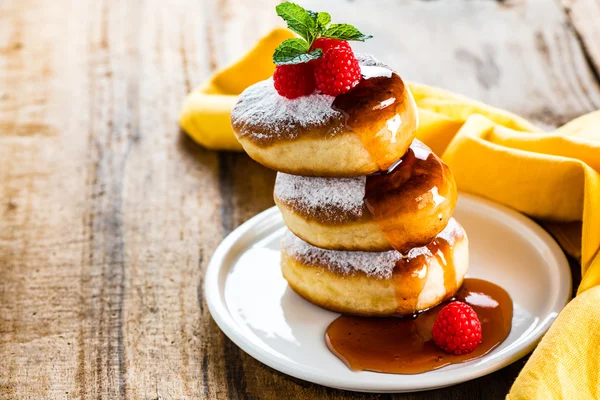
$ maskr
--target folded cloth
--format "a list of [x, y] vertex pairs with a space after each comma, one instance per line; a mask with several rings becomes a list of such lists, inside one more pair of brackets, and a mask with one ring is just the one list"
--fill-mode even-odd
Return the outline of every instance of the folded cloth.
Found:
[[[416, 135], [438, 153], [452, 169], [460, 190], [473, 193], [512, 207], [541, 221], [553, 233], [565, 251], [581, 260], [582, 279], [577, 296], [561, 313], [534, 352], [515, 382], [507, 399], [588, 399], [600, 397], [600, 335], [597, 331], [600, 324], [600, 220], [600, 111], [585, 115], [552, 132], [545, 132], [529, 122], [509, 112], [491, 107], [456, 94], [416, 83], [408, 83], [419, 109], [420, 125]], [[182, 128], [196, 141], [208, 148], [218, 150], [242, 150], [230, 127], [229, 114], [238, 94], [249, 85], [269, 77], [275, 69], [270, 61], [274, 47], [294, 34], [284, 29], [276, 29], [264, 38], [246, 55], [236, 63], [219, 72], [189, 95], [185, 101], [180, 121]]]

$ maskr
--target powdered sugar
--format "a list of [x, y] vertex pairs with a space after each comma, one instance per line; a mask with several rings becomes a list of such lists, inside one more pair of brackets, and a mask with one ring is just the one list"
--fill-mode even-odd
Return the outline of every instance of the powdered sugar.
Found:
[[[403, 256], [400, 252], [394, 250], [381, 252], [340, 251], [323, 249], [314, 246], [295, 236], [291, 231], [287, 230], [283, 237], [281, 245], [282, 251], [304, 264], [325, 267], [334, 272], [348, 275], [358, 271], [365, 273], [367, 276], [379, 279], [386, 279], [391, 278], [395, 267], [404, 268], [412, 264], [414, 260], [421, 259], [417, 265], [428, 264], [432, 258], [436, 257], [432, 252], [429, 245], [421, 247], [414, 247]], [[435, 240], [444, 240], [452, 247], [460, 240], [464, 238], [465, 232], [455, 219], [451, 218], [445, 229], [437, 236]], [[451, 253], [444, 256], [451, 257]]]
[[307, 177], [291, 175], [279, 172], [276, 179], [274, 194], [277, 200], [289, 206], [293, 211], [322, 222], [341, 223], [361, 219], [363, 215], [366, 177], [339, 178]]
[[[317, 93], [292, 99], [288, 99], [278, 94], [274, 87], [272, 77], [247, 88], [239, 97], [231, 112], [231, 121], [239, 135], [262, 144], [267, 144], [279, 140], [293, 140], [302, 132], [321, 127], [328, 127], [326, 134], [333, 136], [344, 131], [344, 115], [331, 107], [335, 97]], [[356, 57], [360, 66], [368, 66], [389, 67], [367, 54], [356, 53]]]
[[355, 58], [356, 56], [357, 60], [361, 66], [371, 66], [382, 67], [391, 70], [393, 69], [386, 64], [380, 61], [371, 55], [370, 54], [362, 53], [355, 53]]
[[401, 253], [396, 251], [374, 252], [357, 252], [326, 250], [313, 246], [299, 238], [289, 231], [284, 234], [282, 242], [282, 250], [291, 257], [297, 259], [303, 263], [310, 265], [316, 265], [327, 267], [330, 271], [347, 275], [360, 271], [371, 277], [379, 279], [387, 279], [391, 278], [395, 265], [402, 257]]
[[[278, 94], [273, 85], [273, 80], [270, 78], [253, 85], [246, 89], [240, 96], [231, 113], [232, 123], [241, 136], [247, 136], [251, 139], [263, 140], [267, 137], [275, 139], [295, 139], [299, 130], [308, 130], [331, 124], [332, 120], [343, 120], [343, 115], [331, 107], [335, 97], [319, 94], [314, 94], [293, 99], [288, 99]], [[341, 128], [341, 123], [332, 125]]]

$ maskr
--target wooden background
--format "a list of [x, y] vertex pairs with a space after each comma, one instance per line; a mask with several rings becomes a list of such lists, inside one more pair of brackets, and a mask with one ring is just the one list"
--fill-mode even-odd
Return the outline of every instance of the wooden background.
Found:
[[[94, 0], [0, 0], [0, 399], [187, 399], [374, 398], [387, 399], [502, 399], [525, 361], [518, 362], [489, 376], [444, 390], [404, 395], [365, 395], [324, 388], [284, 376], [250, 358], [224, 337], [209, 315], [203, 296], [203, 272], [213, 251], [225, 235], [248, 218], [271, 206], [274, 174], [240, 154], [210, 152], [196, 145], [178, 131], [177, 116], [183, 97], [215, 70], [236, 58], [279, 21], [273, 10], [274, 0], [247, 1], [239, 0]], [[351, 22], [376, 37], [363, 47], [397, 68], [404, 77], [454, 90], [513, 111], [547, 126], [559, 125], [579, 115], [600, 108], [600, 0], [430, 1], [334, 0], [324, 6], [340, 22]], [[316, 10], [320, 1], [303, 2]]]

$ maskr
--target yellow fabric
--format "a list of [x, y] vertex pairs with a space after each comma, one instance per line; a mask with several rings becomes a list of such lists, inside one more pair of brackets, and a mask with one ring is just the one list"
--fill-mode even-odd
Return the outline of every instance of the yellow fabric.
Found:
[[596, 286], [582, 293], [575, 298], [566, 306], [531, 356], [515, 382], [507, 398], [509, 400], [554, 399], [574, 400], [579, 399], [600, 399], [600, 352], [598, 348], [600, 341], [598, 329], [600, 325], [600, 313], [597, 308], [600, 303], [600, 286]]
[[[582, 279], [577, 296], [558, 317], [533, 354], [511, 389], [508, 399], [591, 399], [600, 397], [600, 253], [600, 111], [585, 115], [550, 133], [544, 132], [520, 117], [455, 94], [413, 82], [410, 87], [419, 108], [420, 123], [417, 135], [448, 163], [454, 172], [459, 188], [507, 205], [538, 219], [553, 233], [565, 250], [581, 259]], [[277, 29], [258, 43], [256, 47], [234, 65], [214, 75], [210, 80], [187, 97], [181, 117], [181, 125], [190, 136], [208, 148], [220, 150], [242, 150], [229, 126], [229, 113], [237, 95], [248, 85], [272, 75], [271, 54], [278, 43], [292, 35], [288, 30]]]

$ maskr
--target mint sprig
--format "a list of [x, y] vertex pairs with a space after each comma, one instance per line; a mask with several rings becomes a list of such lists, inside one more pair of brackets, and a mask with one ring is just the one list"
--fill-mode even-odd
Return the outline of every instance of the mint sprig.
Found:
[[295, 64], [307, 62], [318, 58], [323, 54], [321, 49], [316, 49], [311, 52], [309, 52], [310, 47], [306, 41], [300, 38], [293, 38], [286, 40], [279, 45], [274, 52], [273, 59], [277, 59], [277, 65]]
[[306, 9], [294, 3], [289, 2], [285, 2], [276, 6], [276, 13], [285, 20], [289, 29], [298, 34], [302, 38], [295, 38], [286, 40], [277, 47], [273, 55], [273, 62], [277, 65], [295, 64], [304, 63], [319, 58], [323, 54], [321, 49], [310, 50], [315, 40], [320, 37], [333, 38], [331, 39], [362, 41], [372, 38], [372, 36], [361, 33], [358, 29], [351, 25], [347, 24], [331, 24], [331, 17], [329, 13], [325, 12], [314, 12]]

